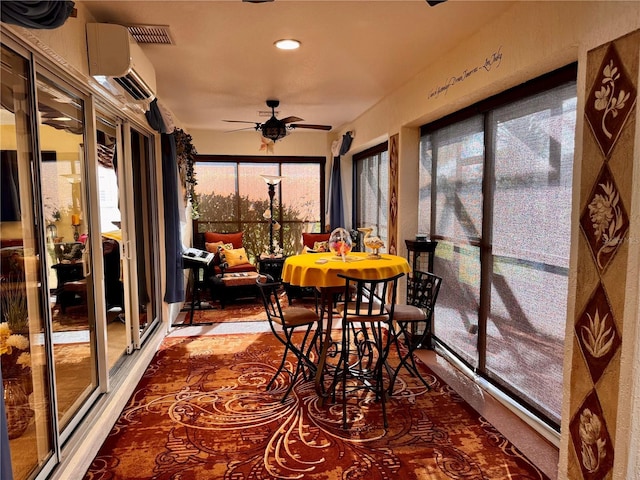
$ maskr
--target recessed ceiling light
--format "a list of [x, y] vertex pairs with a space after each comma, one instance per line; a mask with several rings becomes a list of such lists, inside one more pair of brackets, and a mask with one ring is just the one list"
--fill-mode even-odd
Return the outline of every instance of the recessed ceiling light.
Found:
[[274, 45], [278, 48], [284, 50], [294, 50], [300, 47], [301, 43], [297, 40], [293, 39], [283, 39], [275, 42]]

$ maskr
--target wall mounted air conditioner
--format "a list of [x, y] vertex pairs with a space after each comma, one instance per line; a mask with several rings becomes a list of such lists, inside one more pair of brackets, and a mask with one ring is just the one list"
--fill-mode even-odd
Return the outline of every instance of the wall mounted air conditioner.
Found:
[[123, 89], [130, 98], [136, 101], [151, 101], [155, 98], [156, 84], [155, 69], [126, 27], [121, 25], [100, 23], [87, 23], [87, 37], [90, 74], [95, 77], [105, 77], [112, 80]]

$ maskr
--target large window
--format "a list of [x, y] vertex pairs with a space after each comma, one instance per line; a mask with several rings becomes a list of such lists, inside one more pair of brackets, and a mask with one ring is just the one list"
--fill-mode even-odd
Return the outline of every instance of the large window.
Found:
[[420, 229], [438, 242], [434, 271], [444, 279], [435, 316], [435, 337], [438, 345], [459, 358], [475, 371], [518, 400], [556, 429], [560, 424], [562, 393], [562, 367], [567, 304], [572, 174], [576, 112], [576, 68], [570, 66], [502, 94], [422, 129], [419, 209]]
[[199, 155], [196, 160], [195, 170], [197, 180], [196, 193], [199, 204], [199, 226], [209, 231], [226, 232], [244, 231], [243, 241], [248, 254], [254, 258], [269, 250], [269, 223], [264, 214], [271, 207], [267, 185], [261, 175], [271, 175], [284, 177], [275, 188], [272, 218], [280, 228], [274, 230], [274, 239], [282, 248], [285, 255], [297, 254], [302, 248], [302, 232], [320, 232], [324, 230], [324, 209], [325, 157], [236, 157]]
[[353, 156], [354, 180], [354, 216], [353, 223], [356, 228], [367, 227], [373, 228], [373, 234], [381, 238], [387, 245], [388, 241], [388, 216], [389, 172], [388, 141], [378, 145]]

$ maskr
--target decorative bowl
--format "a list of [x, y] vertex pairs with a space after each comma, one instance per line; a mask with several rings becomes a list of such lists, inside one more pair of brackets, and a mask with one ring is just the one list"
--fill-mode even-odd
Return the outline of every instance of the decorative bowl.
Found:
[[337, 228], [332, 231], [329, 240], [329, 248], [332, 253], [337, 256], [343, 258], [351, 252], [352, 248], [352, 239], [349, 233], [346, 229], [342, 228]]

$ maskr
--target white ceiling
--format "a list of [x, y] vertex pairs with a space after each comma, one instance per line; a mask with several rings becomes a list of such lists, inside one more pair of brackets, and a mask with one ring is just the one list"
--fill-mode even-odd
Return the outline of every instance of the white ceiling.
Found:
[[[244, 127], [240, 124], [224, 123], [223, 119], [263, 122], [269, 117], [259, 117], [259, 112], [268, 110], [264, 102], [269, 98], [279, 99], [278, 117], [299, 116], [307, 123], [332, 125], [335, 129], [356, 118], [455, 46], [508, 8], [513, 2], [449, 0], [432, 8], [424, 0], [390, 1], [312, 1], [276, 0], [270, 3], [254, 4], [240, 1], [121, 1], [89, 1], [85, 4], [97, 22], [124, 24], [168, 25], [174, 45], [140, 45], [156, 69], [158, 99], [175, 114], [182, 128], [200, 128], [226, 131]], [[303, 45], [298, 51], [279, 51], [272, 44], [280, 38], [297, 38]]]

